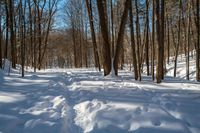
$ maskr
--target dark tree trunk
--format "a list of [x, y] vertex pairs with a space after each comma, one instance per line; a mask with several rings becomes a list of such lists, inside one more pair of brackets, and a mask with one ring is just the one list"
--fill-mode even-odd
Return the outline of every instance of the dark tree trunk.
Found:
[[137, 47], [137, 53], [138, 61], [137, 59], [138, 67], [138, 77], [140, 82], [141, 80], [141, 64], [140, 53], [140, 49], [141, 45], [140, 47], [141, 43], [140, 32], [140, 28], [139, 13], [138, 4], [138, 0], [135, 0], [136, 14], [136, 33]]
[[196, 53], [196, 80], [200, 82], [200, 20], [199, 16], [200, 18], [199, 7], [199, 0], [196, 0], [196, 9], [197, 21], [196, 26], [197, 24], [197, 38]]
[[91, 0], [90, 0], [90, 4], [88, 0], [85, 0], [87, 8], [89, 18], [91, 33], [93, 45], [93, 49], [95, 60], [95, 67], [99, 67], [98, 68], [100, 72], [101, 70], [99, 59], [99, 56], [97, 47], [96, 38], [94, 26], [93, 19], [92, 9], [92, 5]]
[[9, 16], [10, 22], [9, 20], [10, 27], [9, 25], [10, 29], [10, 36], [11, 48], [11, 52], [12, 64], [12, 68], [16, 68], [16, 62], [15, 59], [16, 58], [15, 54], [16, 56], [15, 51], [16, 53], [15, 48], [15, 40], [14, 25], [14, 20], [13, 11], [14, 13], [13, 4], [13, 0], [9, 0]]
[[179, 14], [178, 27], [178, 42], [176, 46], [175, 56], [175, 60], [174, 64], [175, 62], [174, 67], [174, 77], [176, 77], [176, 71], [177, 65], [177, 61], [179, 50], [180, 42], [181, 28], [181, 24], [180, 26], [181, 22], [181, 8], [182, 10], [181, 6], [182, 8], [182, 4], [181, 0], [179, 0]]
[[111, 60], [110, 47], [109, 36], [108, 31], [107, 16], [107, 12], [105, 12], [105, 5], [104, 7], [105, 3], [104, 4], [102, 0], [101, 0], [97, 0], [97, 4], [99, 15], [101, 30], [102, 35], [103, 39], [103, 62], [104, 74], [105, 76], [109, 74], [110, 74], [111, 70]]
[[189, 80], [189, 60], [190, 56], [189, 58], [190, 46], [190, 20], [191, 22], [190, 17], [190, 2], [188, 2], [188, 20], [187, 27], [188, 25], [187, 29], [188, 27], [187, 32], [187, 48], [186, 63], [186, 79]]
[[161, 0], [161, 2], [158, 0], [156, 0], [156, 13], [157, 19], [156, 23], [157, 29], [157, 36], [158, 46], [157, 55], [158, 53], [157, 58], [157, 71], [156, 75], [157, 83], [161, 83], [161, 81], [163, 77], [164, 72], [162, 71], [164, 71], [163, 67], [164, 55], [164, 0]]
[[145, 55], [146, 57], [145, 56], [147, 69], [147, 74], [149, 77], [149, 0], [146, 0], [146, 36], [145, 51]]
[[151, 59], [152, 63], [151, 67], [152, 73], [151, 71], [152, 75], [152, 80], [154, 81], [155, 78], [154, 73], [154, 66], [155, 52], [155, 0], [153, 0], [153, 4], [152, 17], [152, 61]]
[[[8, 31], [9, 27], [9, 15], [8, 6], [9, 2], [6, 0], [5, 0], [5, 4], [6, 14], [6, 41], [4, 53], [4, 58], [7, 59], [8, 57], [8, 33], [9, 29]], [[4, 61], [5, 63], [5, 60]]]
[[[2, 34], [1, 21], [1, 13], [0, 15], [0, 68], [2, 68]], [[1, 5], [0, 4], [0, 6], [1, 6]]]
[[138, 73], [137, 62], [136, 55], [135, 46], [134, 31], [133, 19], [133, 15], [132, 12], [133, 14], [132, 9], [132, 1], [131, 0], [129, 1], [130, 3], [129, 10], [129, 14], [130, 28], [131, 43], [132, 53], [133, 64], [134, 68], [135, 80], [138, 80]]
[[116, 48], [114, 61], [113, 63], [115, 64], [113, 64], [115, 72], [115, 75], [118, 75], [118, 69], [119, 59], [121, 51], [121, 50], [123, 47], [123, 40], [125, 28], [126, 23], [128, 14], [129, 6], [129, 2], [130, 4], [129, 0], [126, 0], [125, 3], [124, 10], [121, 20], [120, 28], [118, 34], [118, 38], [116, 44]]

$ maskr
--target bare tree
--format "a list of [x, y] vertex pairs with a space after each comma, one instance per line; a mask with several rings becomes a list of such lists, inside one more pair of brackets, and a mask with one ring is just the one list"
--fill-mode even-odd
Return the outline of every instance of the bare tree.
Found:
[[136, 43], [135, 45], [135, 40], [134, 35], [135, 37], [134, 32], [133, 18], [132, 5], [132, 1], [130, 0], [129, 13], [130, 26], [130, 30], [131, 42], [132, 53], [133, 63], [134, 68], [135, 80], [138, 80], [138, 72], [137, 63], [136, 52], [135, 47]]
[[105, 8], [104, 4], [105, 5], [104, 1], [100, 0], [97, 0], [97, 4], [98, 8], [99, 16], [100, 23], [102, 36], [103, 38], [103, 62], [104, 74], [105, 76], [109, 74], [111, 71], [111, 61], [110, 46], [109, 36], [108, 31], [108, 27], [106, 19], [107, 13], [105, 12]]
[[93, 19], [92, 6], [91, 0], [90, 0], [90, 4], [88, 0], [85, 0], [87, 8], [88, 15], [89, 17], [90, 25], [91, 33], [93, 44], [93, 49], [95, 60], [95, 67], [99, 67], [98, 68], [100, 72], [101, 70], [99, 59], [99, 56], [97, 47], [96, 38], [94, 26], [93, 20], [94, 21]]

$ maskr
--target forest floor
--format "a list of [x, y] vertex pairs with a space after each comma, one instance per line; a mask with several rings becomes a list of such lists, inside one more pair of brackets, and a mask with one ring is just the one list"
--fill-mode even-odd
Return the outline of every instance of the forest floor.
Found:
[[[127, 70], [121, 70], [118, 77], [111, 77], [113, 76], [104, 77], [102, 72], [98, 72], [93, 69], [51, 69], [45, 70], [35, 73], [27, 72], [25, 78], [20, 78], [19, 72], [11, 70], [10, 75], [6, 70], [0, 71], [0, 133], [200, 133], [200, 84], [193, 80], [195, 73], [191, 71], [191, 78], [190, 82], [184, 79], [184, 63], [178, 62], [178, 77], [174, 79], [171, 75], [172, 71], [172, 65], [167, 68], [169, 71], [163, 83], [159, 84], [152, 82], [151, 76], [144, 76], [141, 82], [133, 80], [133, 73]], [[191, 61], [191, 69], [194, 70], [193, 65]]]

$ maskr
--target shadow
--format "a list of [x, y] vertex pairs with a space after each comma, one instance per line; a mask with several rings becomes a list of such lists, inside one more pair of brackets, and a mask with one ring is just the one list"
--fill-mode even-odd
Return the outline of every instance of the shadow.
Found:
[[[90, 113], [97, 111], [93, 118], [96, 123], [90, 133], [151, 133], [180, 133], [184, 130], [173, 129], [169, 126], [168, 128], [163, 128], [161, 124], [169, 124], [175, 121], [175, 125], [177, 124], [189, 128], [186, 132], [189, 133], [190, 128], [195, 128], [200, 131], [200, 125], [198, 122], [200, 118], [199, 110], [200, 110], [200, 90], [181, 90], [179, 86], [173, 85], [174, 83], [182, 85], [184, 82], [190, 87], [194, 85], [199, 85], [198, 83], [177, 78], [167, 77], [161, 84], [157, 84], [151, 80], [151, 76], [143, 76], [142, 82], [134, 81], [132, 73], [128, 72], [120, 73], [120, 77], [103, 77], [102, 73], [91, 71], [89, 72], [76, 70], [78, 71], [64, 72], [51, 72], [45, 73], [41, 72], [33, 75], [31, 74], [22, 79], [14, 77], [5, 79], [0, 76], [0, 84], [1, 86], [0, 91], [11, 93], [18, 93], [25, 96], [24, 100], [11, 103], [0, 103], [0, 131], [8, 133], [16, 132], [25, 133], [29, 133], [33, 132], [42, 133], [46, 132], [59, 133], [66, 131], [80, 133], [84, 132], [79, 125], [76, 125], [74, 120], [78, 115], [74, 107], [87, 101], [91, 102], [94, 100], [101, 103], [104, 108], [100, 108], [92, 111]], [[45, 102], [49, 104], [53, 101], [47, 97], [57, 97], [60, 96], [66, 100], [67, 108], [69, 111], [65, 119], [61, 118], [54, 119], [48, 111], [48, 105], [47, 108], [47, 112], [35, 115], [30, 113], [25, 113], [27, 110], [34, 111], [30, 110], [39, 103]], [[102, 127], [98, 126], [98, 121], [99, 119], [103, 121], [111, 121], [111, 124]], [[132, 124], [136, 124], [141, 123], [140, 127], [130, 130]], [[116, 123], [124, 124], [124, 122], [128, 122], [127, 127], [121, 127]], [[32, 127], [27, 124], [34, 125], [34, 122], [38, 122], [40, 125]], [[114, 108], [108, 108], [113, 104], [117, 103]], [[160, 121], [151, 122], [155, 118]], [[150, 123], [150, 127], [144, 124], [146, 123]], [[39, 112], [42, 107], [47, 105], [41, 105]], [[127, 108], [128, 104], [132, 109]], [[52, 111], [60, 112], [56, 109]], [[84, 116], [85, 119], [90, 116]], [[71, 127], [63, 126], [63, 124]], [[109, 115], [105, 117], [108, 113]]]

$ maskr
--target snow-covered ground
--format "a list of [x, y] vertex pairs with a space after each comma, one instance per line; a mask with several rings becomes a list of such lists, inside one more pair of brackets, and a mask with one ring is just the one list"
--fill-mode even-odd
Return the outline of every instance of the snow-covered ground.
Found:
[[161, 84], [157, 84], [151, 81], [151, 77], [143, 76], [143, 82], [134, 81], [133, 77], [133, 73], [127, 70], [120, 71], [119, 77], [105, 77], [100, 73], [92, 69], [53, 69], [39, 72], [37, 74], [29, 72], [25, 78], [20, 78], [19, 73], [11, 71], [10, 76], [8, 76], [7, 71], [0, 71], [0, 133], [200, 133], [200, 84], [194, 81], [186, 81], [183, 77], [173, 78], [168, 75]]

